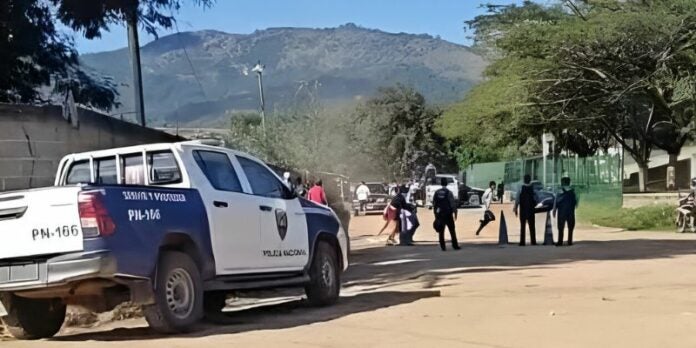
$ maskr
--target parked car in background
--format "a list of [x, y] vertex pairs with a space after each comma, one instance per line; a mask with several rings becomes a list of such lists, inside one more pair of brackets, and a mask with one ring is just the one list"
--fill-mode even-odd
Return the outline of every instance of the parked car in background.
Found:
[[433, 196], [436, 191], [442, 187], [441, 182], [443, 178], [447, 180], [447, 189], [451, 191], [456, 201], [458, 206], [460, 205], [460, 199], [459, 197], [460, 189], [458, 177], [456, 174], [437, 174], [430, 182], [426, 182], [425, 192], [426, 196], [426, 200], [425, 205], [428, 208], [432, 208], [432, 202]]
[[[531, 184], [533, 188], [535, 196], [535, 200], [537, 203], [535, 210], [537, 213], [542, 212], [547, 212], [552, 210], [555, 202], [555, 193], [550, 189], [545, 189], [542, 183], [537, 180], [533, 180]], [[511, 198], [514, 202], [517, 198], [517, 194], [522, 184], [520, 183], [515, 183], [510, 186], [515, 188], [511, 195]]]
[[482, 198], [484, 191], [483, 189], [476, 188], [468, 186], [464, 184], [460, 184], [459, 187], [460, 206], [466, 208], [474, 208], [482, 206]]
[[[391, 198], [388, 194], [384, 184], [379, 182], [366, 182], [366, 186], [369, 188], [370, 192], [367, 203], [365, 207], [365, 214], [382, 213], [389, 203]], [[355, 189], [358, 185], [352, 188], [353, 194], [353, 199], [352, 203], [354, 215], [358, 216], [360, 212], [360, 203], [355, 193]]]
[[533, 181], [531, 182], [535, 194], [535, 198], [537, 203], [535, 210], [537, 213], [542, 212], [547, 212], [552, 210], [554, 206], [555, 202], [555, 193], [552, 191], [544, 188], [542, 183], [538, 181]]

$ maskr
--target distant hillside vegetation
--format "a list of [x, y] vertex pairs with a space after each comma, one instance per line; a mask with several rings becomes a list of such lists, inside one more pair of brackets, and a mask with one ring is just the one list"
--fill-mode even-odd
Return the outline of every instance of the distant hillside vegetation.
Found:
[[[264, 84], [268, 110], [285, 107], [291, 104], [301, 83], [318, 80], [320, 97], [326, 103], [351, 101], [370, 95], [379, 87], [402, 83], [413, 86], [434, 103], [458, 101], [466, 90], [479, 81], [485, 62], [468, 48], [426, 35], [393, 34], [347, 24], [337, 28], [319, 29], [295, 28], [273, 28], [244, 35], [210, 31], [188, 32], [166, 36], [144, 46], [141, 53], [147, 116], [157, 124], [178, 122], [183, 125], [202, 124], [223, 116], [227, 110], [252, 110], [258, 108], [257, 82], [252, 73], [246, 76], [241, 73], [245, 68], [249, 69], [260, 59], [265, 66]], [[119, 89], [122, 106], [116, 113], [133, 112], [133, 98], [131, 88], [131, 74], [127, 49], [85, 55], [81, 57], [83, 64], [101, 74], [113, 76], [120, 85]], [[185, 47], [192, 64], [187, 59], [183, 48]], [[202, 85], [203, 91], [196, 80], [196, 74]]]

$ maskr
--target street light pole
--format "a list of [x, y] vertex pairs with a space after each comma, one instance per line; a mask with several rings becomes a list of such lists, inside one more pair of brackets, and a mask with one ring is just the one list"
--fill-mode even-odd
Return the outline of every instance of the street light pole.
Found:
[[265, 138], [266, 137], [265, 116], [265, 105], [263, 88], [262, 75], [264, 67], [259, 60], [256, 65], [252, 70], [257, 73], [258, 83], [259, 87], [260, 103], [260, 110], [262, 130]]

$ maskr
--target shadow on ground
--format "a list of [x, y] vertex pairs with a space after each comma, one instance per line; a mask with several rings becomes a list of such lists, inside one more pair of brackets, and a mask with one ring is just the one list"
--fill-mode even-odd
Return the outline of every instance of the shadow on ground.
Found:
[[[440, 295], [440, 289], [453, 284], [446, 279], [455, 276], [462, 277], [474, 273], [512, 272], [532, 269], [572, 267], [572, 262], [585, 261], [614, 261], [660, 259], [696, 254], [696, 241], [687, 239], [615, 239], [604, 241], [579, 241], [573, 247], [536, 246], [519, 247], [513, 244], [503, 247], [493, 244], [464, 244], [463, 250], [441, 252], [436, 243], [426, 242], [410, 247], [377, 247], [355, 250], [351, 253], [351, 266], [344, 276], [344, 294], [355, 294], [342, 297], [338, 305], [322, 308], [311, 308], [299, 300], [234, 312], [223, 317], [218, 325], [208, 324], [202, 325], [193, 333], [178, 337], [198, 337], [245, 332], [257, 330], [269, 330], [289, 328], [336, 319], [345, 316], [413, 302]], [[76, 334], [54, 338], [61, 341], [124, 341], [161, 338], [147, 327], [121, 328], [108, 331]]]
[[570, 267], [570, 263], [581, 261], [605, 261], [638, 260], [666, 258], [696, 254], [696, 240], [676, 239], [619, 239], [603, 241], [580, 241], [569, 247], [545, 246], [541, 245], [521, 247], [511, 244], [501, 247], [495, 244], [464, 244], [462, 250], [441, 252], [436, 243], [420, 243], [411, 247], [378, 247], [356, 250], [351, 254], [352, 264], [344, 279], [345, 286], [373, 290], [390, 287], [401, 283], [420, 282], [421, 288], [429, 288], [441, 286], [440, 280], [448, 276], [471, 273], [512, 271], [522, 269]]
[[[309, 307], [304, 301], [298, 300], [270, 306], [259, 307], [247, 310], [234, 312], [216, 318], [215, 323], [207, 323], [197, 326], [195, 332], [176, 336], [193, 338], [261, 330], [269, 330], [291, 328], [336, 319], [347, 315], [373, 311], [379, 309], [413, 302], [427, 298], [440, 296], [440, 292], [436, 290], [402, 292], [398, 291], [385, 291], [373, 292], [341, 297], [339, 303], [333, 306], [320, 308]], [[127, 341], [175, 337], [158, 335], [145, 326], [135, 328], [119, 328], [108, 331], [83, 333], [57, 337], [52, 339], [56, 341]]]

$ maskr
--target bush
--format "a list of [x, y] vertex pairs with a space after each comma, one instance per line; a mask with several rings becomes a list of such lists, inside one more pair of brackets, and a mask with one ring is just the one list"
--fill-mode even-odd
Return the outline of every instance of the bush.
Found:
[[579, 205], [576, 214], [579, 221], [607, 227], [619, 228], [629, 230], [671, 230], [675, 228], [674, 219], [674, 207], [666, 204], [658, 205], [652, 205], [636, 208], [622, 208], [622, 188], [618, 185], [596, 185], [584, 190], [578, 192], [579, 198]]
[[597, 205], [589, 204], [586, 207], [581, 205], [578, 211], [578, 218], [583, 221], [602, 226], [609, 227], [621, 228], [629, 230], [667, 230], [674, 229], [674, 207], [669, 205], [653, 205], [636, 208], [607, 207], [606, 205]]

